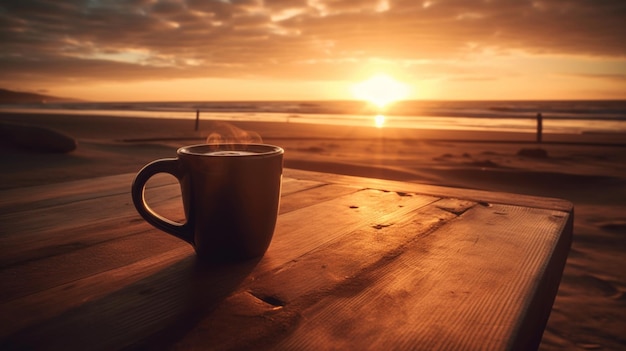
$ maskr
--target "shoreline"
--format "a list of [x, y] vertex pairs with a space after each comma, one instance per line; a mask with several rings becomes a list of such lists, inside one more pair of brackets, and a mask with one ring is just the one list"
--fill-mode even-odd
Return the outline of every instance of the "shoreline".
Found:
[[[76, 138], [87, 137], [99, 137], [104, 134], [117, 135], [116, 140], [127, 141], [150, 141], [199, 138], [215, 129], [224, 128], [219, 125], [230, 124], [247, 131], [253, 131], [263, 138], [282, 140], [301, 138], [336, 139], [375, 138], [413, 140], [422, 140], [466, 142], [497, 142], [538, 144], [578, 144], [626, 146], [626, 133], [587, 132], [576, 134], [543, 132], [543, 143], [536, 143], [536, 136], [535, 132], [511, 131], [435, 129], [404, 128], [342, 125], [330, 125], [318, 123], [247, 121], [240, 121], [212, 119], [200, 119], [198, 132], [194, 129], [196, 119], [160, 118], [73, 114], [69, 115], [55, 114], [5, 113], [0, 110], [0, 122], [6, 122], [22, 124], [31, 124], [58, 130]], [[94, 130], [99, 129], [98, 133], [94, 134], [81, 125], [88, 121]], [[333, 128], [333, 133], [329, 133], [329, 128]]]

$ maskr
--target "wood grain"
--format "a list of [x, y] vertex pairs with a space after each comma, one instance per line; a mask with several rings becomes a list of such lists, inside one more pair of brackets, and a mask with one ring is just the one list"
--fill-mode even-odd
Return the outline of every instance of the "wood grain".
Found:
[[573, 204], [567, 200], [544, 197], [477, 190], [445, 187], [423, 184], [357, 177], [335, 174], [288, 169], [284, 172], [288, 176], [297, 179], [303, 179], [316, 180], [338, 184], [349, 184], [355, 186], [368, 187], [382, 190], [402, 192], [411, 192], [425, 194], [445, 198], [455, 198], [478, 202], [482, 202], [486, 204], [492, 203], [507, 204], [557, 210], [568, 212], [573, 212]]
[[546, 232], [558, 233], [564, 224], [554, 220], [551, 211], [497, 205], [491, 208], [476, 206], [463, 215], [463, 220], [454, 221], [413, 244], [389, 263], [356, 279], [368, 282], [351, 291], [348, 297], [335, 294], [325, 296], [303, 311], [301, 318], [307, 322], [299, 325], [290, 335], [278, 344], [278, 348], [306, 350], [334, 348], [343, 349], [382, 349], [393, 343], [395, 349], [439, 349], [448, 350], [471, 349], [526, 349], [527, 345], [513, 345], [509, 342], [511, 335], [516, 335], [517, 320], [524, 318], [531, 299], [527, 291], [534, 291], [538, 281], [534, 273], [546, 270], [540, 259], [553, 252], [554, 238]]
[[[228, 265], [202, 265], [197, 262], [191, 246], [148, 225], [136, 214], [129, 195], [133, 174], [4, 191], [0, 196], [0, 349], [31, 349], [104, 350], [130, 348], [217, 349], [466, 349], [536, 349], [554, 299], [571, 240], [573, 206], [564, 200], [447, 188], [285, 169], [283, 181], [280, 214], [272, 243], [263, 259]], [[156, 177], [147, 190], [151, 206], [166, 217], [184, 222], [178, 184], [173, 177]]]

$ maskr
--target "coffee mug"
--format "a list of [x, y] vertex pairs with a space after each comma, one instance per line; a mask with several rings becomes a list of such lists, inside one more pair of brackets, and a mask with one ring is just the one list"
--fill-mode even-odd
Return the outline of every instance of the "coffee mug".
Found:
[[[263, 144], [204, 144], [183, 147], [177, 150], [177, 158], [160, 159], [149, 163], [138, 172], [132, 185], [132, 200], [139, 214], [149, 223], [159, 229], [192, 244], [199, 258], [216, 261], [249, 259], [264, 255], [272, 239], [278, 214], [281, 186], [284, 149], [279, 147]], [[144, 194], [146, 182], [156, 173], [168, 173], [177, 178], [180, 185], [186, 222], [182, 223], [175, 222], [156, 213], [146, 202]]]

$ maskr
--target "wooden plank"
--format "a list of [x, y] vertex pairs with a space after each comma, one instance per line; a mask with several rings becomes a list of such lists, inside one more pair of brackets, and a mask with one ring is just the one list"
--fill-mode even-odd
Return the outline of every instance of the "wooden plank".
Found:
[[[566, 263], [570, 250], [573, 238], [573, 233], [574, 217], [572, 213], [567, 214], [560, 211], [553, 211], [551, 217], [553, 220], [565, 222], [565, 227], [563, 228], [551, 254], [543, 260], [541, 270], [535, 276], [534, 290], [530, 295], [534, 294], [535, 298], [529, 301], [525, 308], [525, 317], [517, 321], [516, 330], [516, 335], [510, 338], [508, 344], [511, 350], [527, 350], [539, 348], [542, 336], [545, 329], [555, 300]], [[528, 336], [536, 336], [533, 338]]]
[[65, 254], [105, 242], [132, 235], [150, 232], [153, 228], [139, 218], [120, 218], [106, 222], [101, 222], [74, 228], [72, 227], [60, 230], [52, 228], [47, 231], [32, 233], [26, 232], [21, 239], [18, 232], [10, 237], [5, 237], [0, 240], [0, 272], [9, 267], [39, 260], [44, 260], [51, 257]]
[[[0, 268], [23, 262], [35, 260], [76, 250], [114, 239], [147, 231], [153, 228], [143, 221], [136, 212], [131, 202], [129, 193], [124, 194], [102, 197], [59, 205], [51, 208], [43, 208], [15, 213], [0, 215], [5, 229], [0, 237]], [[177, 194], [178, 190], [172, 186], [164, 188], [160, 195], [153, 198], [154, 208], [175, 220], [183, 220], [180, 200]]]
[[331, 200], [337, 197], [342, 196], [356, 192], [360, 190], [359, 188], [355, 187], [340, 185], [328, 184], [330, 185], [323, 185], [309, 188], [304, 191], [288, 194], [283, 194], [281, 200], [279, 213], [282, 214], [319, 203]]
[[281, 187], [281, 195], [283, 196], [295, 193], [317, 187], [326, 184], [325, 182], [315, 181], [300, 179], [296, 179], [287, 177], [283, 177]]
[[[0, 219], [4, 224], [0, 236], [4, 237], [13, 233], [35, 233], [55, 228], [59, 230], [76, 227], [101, 221], [109, 221], [131, 213], [134, 209], [129, 190], [125, 193], [109, 195], [101, 197], [97, 197], [74, 202], [69, 202], [50, 207], [32, 209], [0, 215]], [[151, 193], [152, 203], [167, 202], [180, 198], [180, 190], [173, 185], [160, 188], [158, 192]]]
[[[339, 288], [318, 299], [299, 316], [301, 322], [275, 347], [282, 349], [315, 350], [322, 348], [383, 349], [392, 345], [396, 349], [437, 349], [448, 350], [471, 349], [530, 349], [537, 346], [543, 329], [542, 321], [529, 321], [539, 325], [533, 336], [519, 336], [517, 329], [528, 313], [533, 300], [544, 298], [537, 289], [538, 282], [545, 273], [547, 260], [557, 245], [567, 221], [565, 213], [509, 206], [495, 205], [491, 208], [476, 206], [463, 215], [463, 220], [453, 221], [421, 240], [415, 242], [387, 265], [355, 278], [344, 288]], [[510, 340], [527, 342], [531, 344], [512, 344]], [[295, 276], [299, 273], [294, 270], [290, 274]]]
[[[215, 312], [203, 320], [185, 338], [178, 342], [174, 349], [180, 350], [196, 348], [210, 350], [233, 349], [271, 349], [274, 344], [303, 322], [301, 312], [325, 296], [340, 295], [347, 298], [351, 296], [350, 290], [361, 288], [374, 282], [361, 279], [361, 277], [384, 266], [406, 251], [413, 241], [420, 240], [448, 222], [458, 217], [457, 211], [442, 210], [436, 201], [426, 206], [412, 209], [409, 213], [391, 213], [380, 219], [386, 226], [364, 226], [351, 233], [326, 244], [276, 269], [256, 275], [235, 294], [226, 299]], [[334, 349], [336, 345], [317, 345], [322, 349]], [[370, 349], [355, 347], [343, 347], [342, 349]], [[389, 343], [382, 349], [387, 349], [394, 344]], [[340, 314], [331, 319], [342, 318]]]
[[[120, 193], [115, 192], [90, 198], [84, 195], [82, 200], [75, 199], [64, 201], [63, 188], [55, 184], [54, 188], [58, 196], [56, 203], [47, 207], [37, 207], [0, 215], [2, 226], [0, 233], [0, 268], [21, 262], [34, 260], [93, 245], [119, 237], [150, 230], [150, 226], [140, 224], [144, 222], [136, 212], [133, 206], [128, 189]], [[174, 180], [167, 183], [167, 178], [145, 191], [148, 202], [155, 211], [169, 218], [180, 222], [184, 221], [179, 185]], [[329, 199], [355, 190], [344, 189], [338, 186], [326, 191], [314, 190], [311, 196], [299, 195], [303, 200], [286, 198], [292, 194], [320, 187], [320, 182], [304, 181], [286, 179], [280, 208], [295, 209], [307, 204], [306, 197], [311, 201], [322, 201], [323, 198]], [[66, 184], [71, 194], [74, 188], [71, 182]], [[125, 181], [127, 178], [119, 177], [115, 181]], [[101, 183], [99, 178], [96, 184]]]
[[193, 249], [189, 246], [179, 246], [168, 251], [143, 259], [131, 264], [112, 269], [61, 285], [0, 304], [0, 340], [24, 328], [40, 323], [58, 316], [67, 311], [77, 307], [90, 301], [95, 301], [115, 292], [126, 286], [130, 286], [180, 261], [193, 255]]
[[[283, 192], [289, 193], [292, 180], [296, 179], [307, 182], [313, 186], [321, 184], [335, 183], [351, 185], [364, 184], [373, 188], [394, 191], [412, 191], [442, 197], [456, 197], [476, 201], [492, 201], [496, 203], [507, 203], [507, 200], [516, 202], [515, 204], [570, 211], [572, 207], [571, 203], [563, 200], [523, 195], [517, 195], [513, 198], [508, 194], [465, 189], [449, 188], [422, 184], [373, 179], [291, 169], [284, 169], [284, 175]], [[64, 183], [6, 190], [1, 192], [0, 201], [0, 213], [11, 211], [18, 211], [25, 208], [30, 209], [41, 207], [49, 207], [59, 203], [58, 199], [62, 198], [64, 202], [73, 201], [78, 201], [85, 198], [92, 198], [101, 194], [123, 193], [128, 191], [134, 177], [134, 172], [120, 175], [89, 179]]]
[[104, 271], [121, 267], [151, 256], [160, 254], [178, 246], [188, 245], [172, 236], [150, 231], [116, 238], [116, 240], [104, 241], [99, 244], [70, 251], [61, 255], [52, 256], [42, 260], [30, 261], [21, 264], [8, 267], [0, 270], [0, 281], [11, 281], [0, 292], [0, 302], [8, 301], [93, 275]]
[[[49, 207], [61, 203], [96, 197], [100, 194], [124, 193], [128, 191], [135, 173], [126, 174], [47, 185], [24, 188], [5, 190], [0, 197], [0, 213], [19, 210], [25, 206], [29, 209], [40, 207]], [[285, 169], [285, 174], [283, 182], [283, 192], [287, 193], [294, 192], [291, 185], [302, 186], [315, 186], [332, 182], [338, 182], [346, 184], [356, 184], [365, 181], [377, 188], [388, 188], [388, 190], [402, 190], [389, 187], [399, 185], [404, 189], [408, 183], [371, 179], [289, 169]], [[434, 190], [440, 192], [444, 190], [447, 194], [451, 188], [421, 185], [421, 191], [427, 193]], [[162, 178], [154, 186], [173, 184], [173, 178]], [[300, 183], [294, 182], [295, 178], [301, 179]], [[474, 191], [470, 191], [471, 194], [479, 195]], [[524, 196], [533, 199], [538, 199], [534, 197]], [[483, 194], [486, 192], [478, 192]]]
[[[0, 214], [51, 207], [101, 197], [128, 193], [136, 173], [128, 173], [117, 175], [44, 185], [4, 190], [0, 192]], [[283, 184], [282, 193], [288, 194], [314, 187], [326, 183], [313, 180], [298, 180], [283, 176]], [[176, 183], [176, 179], [170, 175], [158, 174], [152, 178], [146, 188], [171, 185]]]
[[[128, 285], [121, 286], [115, 291], [90, 301], [84, 301], [75, 307], [60, 313], [51, 319], [30, 325], [11, 334], [0, 342], [0, 349], [75, 350], [106, 350], [131, 348], [150, 349], [161, 348], [194, 324], [198, 318], [211, 310], [213, 306], [234, 290], [249, 273], [256, 262], [251, 261], [225, 266], [197, 266], [194, 255], [181, 258], [178, 252], [169, 264], [146, 277]], [[129, 268], [140, 274], [143, 267], [150, 262], [146, 261]], [[106, 274], [103, 280], [92, 280], [98, 287], [103, 283], [110, 288]], [[129, 271], [125, 269], [115, 272], [126, 275]], [[150, 345], [146, 345], [146, 340], [151, 341]]]
[[[492, 207], [474, 206], [467, 208], [454, 221], [454, 211], [443, 210], [435, 203], [428, 207], [417, 210], [410, 220], [377, 230], [365, 228], [304, 256], [292, 263], [256, 278], [254, 282], [230, 297], [210, 316], [205, 319], [173, 348], [177, 350], [196, 348], [209, 350], [228, 349], [289, 349], [308, 350], [331, 349], [531, 349], [541, 336], [541, 321], [529, 318], [527, 322], [535, 324], [534, 337], [529, 343], [515, 343], [532, 334], [518, 335], [520, 324], [532, 310], [533, 301], [545, 299], [538, 283], [547, 272], [550, 253], [562, 244], [559, 235], [564, 229], [567, 237], [568, 214], [560, 212], [497, 205]], [[272, 301], [274, 308], [259, 306], [254, 300]], [[248, 307], [248, 313], [232, 313], [241, 310], [240, 305]], [[446, 216], [445, 225], [436, 223]], [[564, 262], [566, 254], [558, 258]], [[551, 303], [543, 309], [549, 311]]]
[[355, 186], [371, 188], [392, 191], [403, 191], [445, 198], [455, 198], [478, 202], [498, 204], [506, 204], [564, 211], [572, 213], [573, 209], [573, 204], [567, 200], [526, 195], [458, 188], [444, 187], [424, 184], [348, 176], [328, 173], [324, 173], [291, 169], [286, 169], [285, 174], [289, 177], [299, 179], [316, 180], [339, 184], [347, 184]]
[[130, 186], [135, 175], [131, 173], [88, 179], [53, 184], [11, 189], [2, 191], [0, 198], [0, 214], [5, 213], [40, 208], [51, 207], [57, 205], [94, 198], [111, 194], [117, 194], [130, 191]]
[[[114, 225], [108, 227], [97, 223], [77, 227], [67, 226], [55, 231], [56, 236], [47, 235], [44, 240], [34, 232], [27, 236], [14, 235], [4, 240], [6, 255], [4, 262], [13, 265], [6, 265], [0, 271], [0, 280], [17, 276], [21, 277], [21, 281], [13, 283], [11, 287], [0, 292], [0, 300], [5, 301], [17, 298], [21, 294], [29, 294], [56, 286], [129, 263], [144, 257], [164, 251], [172, 245], [179, 244], [179, 240], [156, 230], [141, 221], [137, 222], [128, 216], [117, 220]], [[331, 240], [336, 236], [343, 235], [356, 227], [366, 225], [389, 212], [395, 211], [401, 206], [407, 205], [406, 210], [432, 202], [436, 198], [402, 196], [398, 194], [369, 190], [354, 193], [352, 188], [349, 194], [337, 198], [337, 188], [325, 189], [332, 201], [320, 202], [317, 192], [313, 197], [315, 205], [305, 208], [293, 215], [286, 214], [279, 219], [273, 244], [274, 251], [283, 252], [287, 257], [284, 261], [292, 259], [321, 243]], [[90, 211], [84, 218], [94, 218], [95, 213], [104, 214], [104, 220], [112, 217], [109, 212], [117, 210], [116, 204], [108, 208], [100, 203], [101, 199], [84, 201], [90, 205], [80, 205], [81, 210]], [[49, 213], [51, 219], [80, 210], [72, 208], [69, 212], [66, 207], [76, 205], [57, 206], [57, 211]], [[316, 230], [314, 225], [302, 227], [302, 217], [318, 225], [334, 227], [333, 232], [323, 228]], [[35, 223], [38, 228], [54, 227], [54, 223], [48, 223], [44, 218], [45, 225]], [[315, 234], [307, 233], [298, 237], [297, 233], [308, 232], [312, 227]], [[280, 236], [287, 232], [296, 233], [291, 236]], [[285, 203], [289, 206], [290, 200], [287, 194]], [[48, 267], [56, 267], [52, 275]], [[119, 202], [106, 200], [107, 204]], [[118, 198], [125, 195], [118, 195], [109, 198]]]
[[[129, 339], [147, 338], [151, 343], [155, 342], [149, 336], [165, 328], [176, 328], [173, 324], [180, 323], [180, 315], [190, 312], [183, 306], [173, 309], [163, 301], [173, 300], [180, 305], [182, 292], [176, 288], [174, 293], [167, 289], [162, 293], [157, 287], [166, 284], [162, 277], [152, 276], [148, 277], [149, 282], [136, 283], [138, 274], [145, 276], [136, 270], [149, 262], [158, 267], [167, 268], [160, 258], [156, 260], [148, 258], [136, 263], [67, 283], [43, 292], [27, 296], [0, 307], [8, 312], [14, 311], [16, 304], [22, 312], [44, 309], [36, 314], [25, 314], [18, 319], [19, 328], [9, 328], [10, 334], [9, 340], [20, 345], [42, 346], [58, 345], [69, 336], [68, 331], [75, 333], [79, 331], [92, 335], [94, 331], [82, 331], [85, 318], [80, 319], [72, 313], [72, 308], [79, 310], [88, 309], [90, 315], [100, 317], [98, 321], [89, 321], [92, 329], [103, 323], [103, 319], [115, 317], [116, 328], [99, 331], [98, 337], [108, 339], [105, 345], [117, 347], [124, 344], [124, 339], [117, 334], [122, 333], [117, 325], [123, 325], [127, 328], [139, 331]], [[154, 296], [145, 297], [154, 300], [152, 304], [142, 303], [140, 307], [133, 305], [137, 302], [135, 297], [140, 289], [137, 285], [154, 289]], [[405, 218], [404, 213], [385, 213], [381, 220], [388, 223]], [[270, 266], [260, 263], [252, 275], [243, 275], [253, 282], [258, 276], [266, 273], [265, 269]], [[112, 299], [111, 292], [123, 287], [124, 291], [116, 294], [114, 308], [105, 313], [102, 308], [111, 309], [113, 305], [104, 302]], [[143, 317], [145, 323], [128, 325], [137, 322], [129, 310]], [[71, 348], [85, 347], [82, 340], [70, 342]], [[270, 251], [263, 260], [276, 261], [276, 256]], [[435, 224], [440, 222], [439, 218], [429, 216], [429, 222]], [[93, 301], [86, 307], [76, 301]], [[444, 216], [455, 216], [448, 211], [439, 211]], [[178, 252], [177, 260], [190, 252]], [[393, 194], [379, 192], [378, 196], [389, 196]], [[169, 281], [169, 284], [180, 284], [179, 280]], [[365, 230], [378, 231], [373, 225]], [[16, 332], [26, 326], [28, 331]], [[178, 270], [178, 275], [184, 275], [183, 271]], [[68, 313], [73, 317], [68, 319]], [[60, 329], [59, 324], [65, 326]]]
[[[119, 253], [118, 248], [124, 248], [128, 251], [146, 253], [146, 248], [142, 247], [142, 243], [171, 238], [159, 233], [145, 233], [144, 237], [149, 235], [153, 238], [145, 238], [135, 235], [127, 240], [119, 239], [32, 263], [6, 269], [2, 272], [6, 277], [19, 276], [25, 278], [20, 282], [13, 282], [11, 289], [4, 292], [3, 301], [20, 301], [20, 305], [41, 305], [34, 296], [47, 295], [56, 300], [57, 309], [47, 314], [58, 314], [62, 298], [54, 296], [53, 290], [60, 294], [67, 286], [86, 286], [85, 280], [101, 286], [101, 291], [110, 291], [112, 287], [120, 287], [124, 282], [124, 273], [120, 281], [110, 277], [101, 283], [95, 283], [92, 277], [100, 276], [110, 271], [123, 272], [124, 265], [134, 265], [137, 259], [125, 261], [117, 257]], [[395, 211], [395, 217], [402, 217], [404, 212], [431, 202], [431, 198], [405, 196], [390, 193], [369, 190], [346, 195], [339, 198], [295, 211], [301, 214], [281, 221], [287, 229], [301, 224], [303, 218], [309, 218], [314, 215], [319, 215], [325, 207], [327, 211], [342, 207], [355, 218], [347, 222], [352, 227], [358, 227], [362, 218], [370, 218], [359, 225], [375, 224], [377, 217], [386, 222]], [[323, 235], [308, 243], [309, 247], [300, 247], [296, 250], [291, 250], [287, 258], [276, 254], [271, 246], [264, 260], [269, 262], [258, 266], [259, 272], [289, 261], [300, 252], [313, 251], [318, 244], [328, 242], [339, 236], [349, 233], [340, 222], [336, 223], [339, 228], [338, 235]], [[282, 233], [278, 228], [275, 241], [279, 247], [298, 247], [292, 242], [299, 240], [297, 233], [291, 232]], [[174, 242], [166, 243], [161, 252], [177, 243], [184, 244], [171, 237]], [[55, 267], [55, 275], [49, 275], [44, 267]], [[360, 203], [360, 208], [350, 208], [350, 204]], [[150, 255], [163, 255], [153, 250], [151, 245]], [[399, 207], [397, 201], [404, 199], [407, 201], [399, 201], [406, 207]], [[329, 213], [337, 216], [336, 210]], [[112, 266], [110, 262], [115, 262], [118, 266]], [[103, 262], [99, 257], [108, 260]], [[49, 289], [46, 293], [40, 292]], [[27, 322], [32, 320], [26, 317]], [[35, 300], [30, 300], [31, 295]], [[328, 212], [322, 214], [328, 216]]]
[[[353, 277], [374, 266], [382, 264], [387, 260], [403, 252], [403, 245], [415, 240], [444, 225], [458, 216], [452, 212], [441, 210], [437, 205], [438, 201], [429, 203], [423, 206], [412, 204], [394, 212], [390, 212], [365, 226], [361, 226], [347, 235], [339, 237], [322, 245], [307, 253], [300, 259], [288, 263], [275, 270], [266, 273], [262, 276], [255, 277], [256, 283], [249, 287], [254, 295], [273, 296], [285, 302], [293, 301], [307, 294], [317, 293], [349, 277]], [[302, 260], [309, 266], [309, 270], [293, 276], [294, 267], [303, 265]], [[273, 290], [282, 290], [279, 295], [274, 294]], [[288, 290], [283, 288], [289, 286]]]
[[[156, 229], [139, 219], [132, 208], [130, 215], [122, 216], [110, 223], [107, 215], [104, 221], [72, 227], [55, 228], [44, 233], [22, 233], [2, 238], [0, 274], [0, 279], [9, 279], [16, 276], [21, 277], [20, 281], [14, 281], [11, 287], [0, 292], [0, 302], [16, 298], [17, 293], [28, 294], [61, 284], [109, 269], [114, 269], [124, 262], [129, 263], [146, 255], [156, 253], [160, 250], [187, 244]], [[84, 208], [103, 214], [103, 208], [96, 203]], [[288, 195], [284, 203], [292, 208], [296, 208], [299, 201], [291, 201]], [[137, 254], [129, 257], [123, 256], [121, 249]], [[332, 198], [339, 195], [335, 192], [330, 192], [328, 198]], [[49, 267], [56, 267], [54, 274], [49, 271]], [[53, 218], [58, 212], [50, 213]], [[148, 242], [150, 250], [145, 249]], [[65, 209], [60, 213], [69, 213]], [[85, 216], [86, 219], [94, 216]]]
[[299, 210], [283, 214], [279, 218], [273, 240], [267, 255], [268, 259], [261, 262], [265, 269], [273, 269], [337, 238], [348, 234], [361, 227], [387, 225], [384, 217], [392, 213], [400, 216], [438, 200], [438, 198], [420, 195], [410, 196], [400, 195], [394, 192], [387, 192], [370, 189], [366, 189], [336, 198], [330, 201], [315, 204]]

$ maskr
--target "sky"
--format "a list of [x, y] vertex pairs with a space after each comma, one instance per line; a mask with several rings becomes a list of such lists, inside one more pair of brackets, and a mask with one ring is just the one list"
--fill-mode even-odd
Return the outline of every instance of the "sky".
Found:
[[353, 100], [355, 85], [381, 74], [406, 87], [404, 99], [494, 100], [563, 99], [626, 99], [626, 0], [616, 0], [234, 0], [1, 0], [0, 5], [0, 88], [99, 101], [292, 100]]

